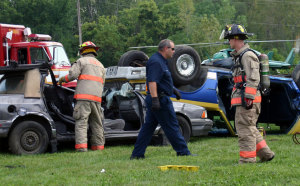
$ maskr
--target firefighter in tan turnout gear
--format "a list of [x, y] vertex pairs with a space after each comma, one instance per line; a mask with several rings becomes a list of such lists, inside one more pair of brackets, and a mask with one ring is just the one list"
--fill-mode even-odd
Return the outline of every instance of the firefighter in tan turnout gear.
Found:
[[73, 64], [70, 70], [68, 75], [59, 79], [59, 83], [72, 81], [77, 78], [77, 85], [74, 97], [76, 100], [76, 104], [74, 109], [73, 116], [76, 121], [75, 130], [75, 139], [76, 143], [75, 147], [76, 151], [83, 152], [87, 151], [88, 144], [87, 143], [87, 131], [89, 125], [91, 132], [91, 150], [103, 150], [105, 141], [104, 138], [104, 133], [102, 120], [103, 118], [103, 113], [101, 109], [102, 94], [105, 77], [105, 69], [101, 62], [96, 59], [98, 47], [93, 43], [88, 41], [82, 44], [79, 49], [81, 57]]
[[228, 39], [231, 48], [235, 50], [231, 53], [235, 61], [233, 72], [234, 85], [231, 97], [231, 105], [236, 107], [235, 120], [235, 124], [238, 136], [238, 141], [240, 149], [240, 158], [239, 163], [256, 163], [256, 156], [260, 157], [260, 162], [271, 161], [275, 155], [270, 149], [256, 127], [256, 123], [261, 110], [261, 99], [262, 101], [261, 93], [259, 89], [260, 77], [260, 67], [259, 60], [256, 54], [250, 49], [249, 45], [244, 43], [244, 40], [248, 38], [248, 34], [242, 25], [234, 24], [230, 25], [227, 25], [223, 31], [220, 38]]

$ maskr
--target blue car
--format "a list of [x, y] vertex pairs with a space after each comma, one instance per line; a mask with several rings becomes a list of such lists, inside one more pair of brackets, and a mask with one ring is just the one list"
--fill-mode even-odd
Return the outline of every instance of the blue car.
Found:
[[[203, 106], [208, 112], [208, 117], [214, 121], [214, 128], [223, 128], [225, 123], [227, 130], [231, 135], [235, 135], [234, 119], [235, 109], [231, 107], [231, 92], [234, 84], [232, 78], [231, 66], [233, 65], [232, 59], [228, 58], [220, 60], [210, 63], [202, 64], [199, 56], [193, 48], [188, 46], [177, 46], [172, 59], [170, 59], [169, 66], [175, 86], [181, 94], [182, 98], [180, 102]], [[270, 76], [270, 93], [266, 96], [262, 96], [262, 109], [258, 121], [260, 123], [266, 123], [279, 125], [281, 133], [293, 134], [300, 131], [300, 90], [298, 86], [300, 77], [300, 68], [294, 68], [293, 77], [289, 75], [278, 75]], [[124, 65], [127, 57], [127, 64], [130, 64], [129, 60], [133, 60], [137, 64], [145, 64], [145, 55], [139, 55], [131, 56], [127, 54], [122, 57]], [[137, 90], [144, 91], [145, 89], [144, 81], [145, 77], [140, 77], [140, 80], [135, 80], [131, 81]], [[135, 51], [135, 53], [143, 53], [140, 51]], [[175, 96], [173, 95], [173, 99], [175, 102]], [[139, 56], [144, 56], [143, 58], [139, 58]]]
[[[230, 106], [231, 92], [234, 84], [232, 80], [232, 75], [230, 70], [225, 68], [209, 66], [201, 66], [201, 77], [190, 84], [177, 87], [182, 95], [182, 102], [198, 105], [202, 106], [208, 110], [208, 114], [211, 119], [215, 116], [220, 116], [226, 125], [229, 132], [233, 135], [235, 134], [234, 125], [233, 123], [235, 110]], [[269, 95], [262, 97], [262, 109], [259, 117], [258, 122], [263, 123], [273, 123], [279, 126], [282, 133], [293, 134], [300, 131], [300, 123], [299, 119], [300, 113], [300, 91], [296, 84], [291, 77], [279, 76], [270, 76], [271, 85], [270, 86], [271, 91], [270, 91]]]

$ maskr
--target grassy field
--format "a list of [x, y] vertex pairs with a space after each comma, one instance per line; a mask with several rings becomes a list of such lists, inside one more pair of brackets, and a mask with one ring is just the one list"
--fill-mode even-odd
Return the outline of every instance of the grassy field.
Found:
[[[111, 145], [106, 146], [105, 151], [90, 151], [86, 153], [75, 153], [72, 148], [62, 148], [59, 153], [30, 156], [16, 156], [6, 152], [0, 153], [0, 185], [300, 185], [300, 145], [293, 144], [292, 136], [284, 135], [268, 135], [266, 138], [268, 144], [276, 154], [275, 160], [267, 163], [263, 163], [238, 165], [239, 151], [236, 137], [215, 137], [193, 138], [188, 145], [192, 153], [199, 154], [195, 157], [177, 157], [171, 147], [165, 147], [149, 146], [146, 152], [146, 159], [142, 160], [128, 160], [133, 148], [133, 144], [121, 145], [122, 146]], [[161, 171], [156, 167], [163, 165], [190, 165], [201, 166], [197, 172], [171, 170], [167, 171]], [[105, 172], [101, 171], [103, 168]]]

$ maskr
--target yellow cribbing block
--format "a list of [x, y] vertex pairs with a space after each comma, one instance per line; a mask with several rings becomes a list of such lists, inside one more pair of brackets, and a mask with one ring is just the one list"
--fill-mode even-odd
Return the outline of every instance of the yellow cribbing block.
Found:
[[161, 171], [174, 170], [178, 170], [193, 171], [197, 171], [199, 170], [199, 166], [194, 166], [178, 165], [166, 165], [162, 166], [158, 166], [158, 167]]

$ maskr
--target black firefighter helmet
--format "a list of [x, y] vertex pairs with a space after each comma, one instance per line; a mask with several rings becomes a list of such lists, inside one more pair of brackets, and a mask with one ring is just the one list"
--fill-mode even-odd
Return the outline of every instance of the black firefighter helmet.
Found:
[[220, 36], [220, 39], [235, 39], [244, 40], [248, 39], [248, 36], [254, 34], [247, 33], [246, 29], [241, 25], [239, 24], [232, 24], [230, 25], [226, 25], [222, 32]]

